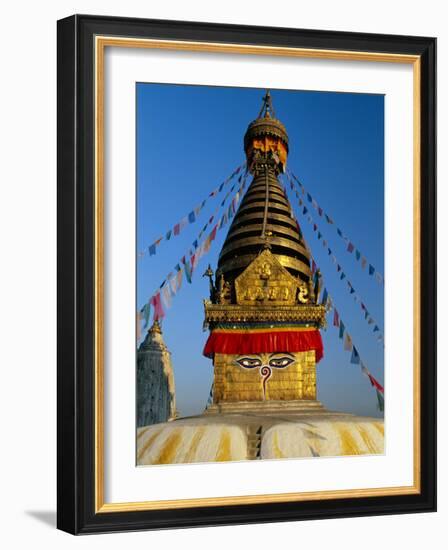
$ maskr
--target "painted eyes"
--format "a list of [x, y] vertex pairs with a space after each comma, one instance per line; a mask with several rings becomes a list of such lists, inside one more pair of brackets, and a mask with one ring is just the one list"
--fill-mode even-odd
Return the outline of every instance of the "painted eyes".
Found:
[[269, 364], [269, 366], [276, 368], [284, 368], [288, 366], [294, 362], [294, 361], [295, 360], [290, 357], [285, 356], [283, 357], [278, 357], [270, 359]]
[[[262, 363], [261, 359], [254, 357], [242, 357], [236, 360], [236, 361], [241, 367], [250, 369], [254, 368], [261, 367], [263, 363]], [[293, 358], [286, 356], [279, 357], [275, 357], [270, 359], [268, 363], [269, 366], [275, 368], [285, 368], [294, 362]]]
[[262, 365], [262, 361], [257, 358], [243, 357], [235, 361], [244, 368], [254, 368], [259, 367]]

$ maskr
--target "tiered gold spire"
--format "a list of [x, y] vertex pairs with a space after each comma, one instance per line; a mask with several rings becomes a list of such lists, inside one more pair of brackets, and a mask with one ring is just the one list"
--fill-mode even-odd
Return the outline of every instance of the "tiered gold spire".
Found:
[[269, 247], [272, 253], [291, 274], [307, 283], [310, 278], [310, 255], [306, 244], [300, 232], [289, 202], [278, 179], [278, 175], [285, 169], [288, 150], [288, 137], [284, 125], [275, 118], [269, 90], [263, 99], [263, 104], [259, 116], [249, 125], [244, 138], [244, 145], [248, 167], [254, 178], [240, 206], [231, 226], [219, 257], [217, 275], [218, 282], [222, 275], [227, 282], [231, 284], [257, 256], [264, 248]]

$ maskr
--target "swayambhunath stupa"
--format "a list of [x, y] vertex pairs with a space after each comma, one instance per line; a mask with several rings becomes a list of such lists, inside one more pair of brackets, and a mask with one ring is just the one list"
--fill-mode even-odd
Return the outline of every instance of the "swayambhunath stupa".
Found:
[[[175, 408], [173, 370], [157, 314], [161, 296], [152, 297], [150, 304], [156, 311], [155, 321], [138, 351], [137, 464], [141, 465], [379, 454], [384, 452], [384, 419], [328, 410], [318, 399], [316, 371], [325, 352], [321, 335], [331, 304], [324, 290], [324, 282], [294, 214], [280, 175], [293, 179], [286, 168], [290, 145], [286, 128], [276, 117], [270, 92], [266, 91], [258, 118], [248, 125], [244, 138], [245, 164], [240, 173], [252, 178], [233, 217], [216, 266], [209, 265], [204, 275], [209, 281], [209, 294], [204, 300], [204, 319], [191, 321], [204, 324], [209, 333], [203, 351], [213, 370], [213, 383], [209, 401], [202, 414], [181, 418]], [[364, 370], [381, 401], [383, 388], [363, 365]], [[181, 266], [183, 270], [194, 269], [194, 260]]]

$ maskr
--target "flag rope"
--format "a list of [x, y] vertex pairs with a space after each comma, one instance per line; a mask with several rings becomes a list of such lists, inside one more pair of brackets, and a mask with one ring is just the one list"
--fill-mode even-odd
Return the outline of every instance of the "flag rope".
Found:
[[361, 268], [364, 270], [368, 265], [368, 272], [370, 276], [374, 276], [375, 280], [380, 284], [384, 285], [384, 277], [372, 264], [368, 262], [367, 258], [361, 254], [360, 250], [354, 244], [335, 223], [333, 219], [322, 209], [314, 198], [307, 190], [299, 179], [291, 170], [287, 169], [286, 174], [290, 183], [291, 190], [294, 190], [292, 186], [295, 186], [296, 197], [299, 199], [299, 189], [303, 196], [306, 196], [307, 200], [317, 212], [320, 217], [324, 218], [329, 225], [335, 225], [337, 234], [344, 242], [346, 246], [346, 251], [351, 254], [354, 252], [356, 260], [361, 263]]
[[[313, 229], [313, 230], [317, 235], [317, 239], [322, 241], [322, 245], [327, 252], [337, 272], [340, 273], [339, 280], [342, 281], [345, 279], [350, 294], [358, 305], [359, 304], [365, 320], [370, 327], [371, 325], [376, 336], [376, 340], [384, 346], [384, 336], [379, 325], [370, 313], [364, 302], [356, 291], [352, 283], [347, 277], [346, 273], [338, 261], [337, 258], [328, 245], [328, 242], [309, 212], [307, 208], [303, 203], [302, 199], [298, 196], [299, 206], [303, 206], [302, 214]], [[314, 275], [315, 269], [311, 268]]]
[[[181, 258], [174, 268], [175, 272], [171, 271], [158, 288], [149, 299], [137, 313], [137, 334], [140, 335], [140, 321], [144, 322], [143, 328], [147, 328], [152, 307], [154, 311], [153, 321], [159, 320], [165, 316], [165, 310], [171, 306], [171, 299], [181, 287], [184, 273], [187, 282], [191, 284], [193, 273], [202, 257], [209, 251], [212, 242], [215, 240], [217, 231], [223, 228], [234, 215], [247, 182], [248, 172], [247, 169], [242, 178], [241, 185], [233, 197], [230, 205], [225, 211], [219, 219], [208, 236], [199, 245], [198, 241], [214, 220], [217, 213], [224, 205], [234, 186], [232, 188], [205, 225], [200, 232], [198, 237], [194, 242], [188, 253]], [[189, 261], [185, 256], [190, 255]]]
[[[333, 298], [328, 292], [327, 288], [325, 286], [322, 291], [322, 305], [326, 306], [327, 314], [333, 309], [333, 317], [332, 326], [338, 330], [338, 337], [343, 343], [343, 349], [351, 353], [350, 363], [352, 364], [359, 365], [363, 374], [367, 377], [372, 387], [375, 389], [377, 398], [377, 407], [382, 413], [384, 410], [384, 388], [367, 368], [358, 350], [354, 344], [353, 339], [349, 333], [346, 325], [342, 319], [339, 312], [336, 308]], [[314, 257], [311, 261], [315, 262]], [[318, 268], [316, 263], [316, 268]]]
[[328, 293], [327, 289], [325, 287], [324, 291], [327, 297], [327, 309], [328, 313], [333, 308], [334, 312], [332, 324], [338, 331], [339, 340], [343, 340], [343, 350], [351, 352], [350, 364], [354, 364], [359, 365], [363, 374], [369, 379], [371, 386], [375, 388], [378, 402], [377, 404], [378, 408], [382, 413], [384, 410], [384, 388], [366, 367], [364, 362], [361, 357], [358, 350], [354, 344], [353, 340], [348, 331], [345, 324], [340, 316], [339, 312], [336, 307], [332, 298]]
[[231, 175], [212, 191], [208, 194], [206, 198], [185, 216], [163, 235], [157, 239], [150, 245], [146, 247], [138, 253], [138, 258], [140, 259], [147, 255], [152, 256], [156, 254], [157, 247], [164, 241], [168, 241], [174, 236], [178, 236], [185, 227], [189, 224], [193, 224], [197, 220], [200, 213], [205, 206], [208, 200], [222, 192], [223, 188], [244, 168], [245, 163], [243, 163], [234, 170]]

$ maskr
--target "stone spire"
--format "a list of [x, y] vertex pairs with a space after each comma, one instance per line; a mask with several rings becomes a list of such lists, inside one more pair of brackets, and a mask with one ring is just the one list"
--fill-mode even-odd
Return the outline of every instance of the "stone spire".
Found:
[[157, 320], [149, 330], [137, 353], [137, 426], [139, 427], [171, 420], [176, 417], [174, 375], [171, 360], [171, 355], [163, 339], [161, 328]]

